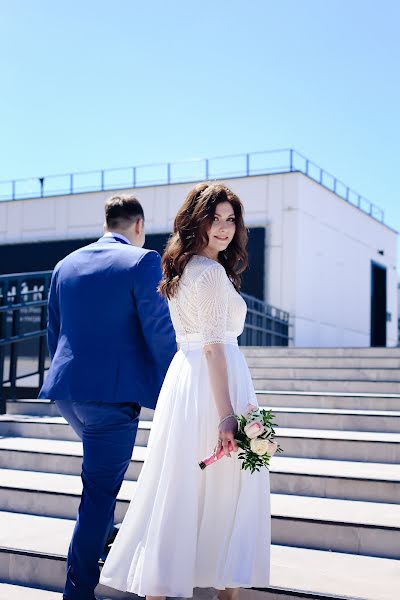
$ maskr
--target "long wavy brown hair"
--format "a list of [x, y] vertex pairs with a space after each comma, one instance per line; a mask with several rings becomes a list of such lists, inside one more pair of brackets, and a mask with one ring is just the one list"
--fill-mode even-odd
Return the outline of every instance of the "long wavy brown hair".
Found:
[[209, 241], [208, 232], [215, 216], [216, 206], [220, 203], [228, 201], [232, 206], [235, 216], [236, 231], [233, 238], [226, 250], [219, 253], [218, 260], [224, 267], [228, 276], [237, 290], [240, 291], [241, 275], [248, 265], [248, 257], [246, 248], [248, 236], [243, 217], [243, 206], [237, 195], [224, 185], [211, 183], [199, 183], [190, 191], [175, 218], [173, 232], [167, 244], [162, 260], [163, 277], [159, 286], [159, 292], [164, 296], [170, 299], [174, 296], [181, 277], [188, 262], [193, 255], [201, 253]]

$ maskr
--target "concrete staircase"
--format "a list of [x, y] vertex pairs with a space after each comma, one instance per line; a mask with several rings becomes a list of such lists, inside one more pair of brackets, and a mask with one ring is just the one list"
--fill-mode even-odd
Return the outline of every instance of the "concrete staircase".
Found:
[[[280, 443], [286, 452], [271, 461], [272, 517], [272, 548], [271, 589], [243, 591], [244, 600], [292, 600], [301, 598], [326, 599], [397, 600], [400, 596], [400, 349], [334, 349], [246, 348], [245, 352], [253, 377], [260, 405], [273, 409]], [[0, 599], [55, 600], [64, 582], [66, 553], [73, 527], [81, 490], [80, 476], [82, 448], [73, 431], [58, 414], [54, 404], [29, 400], [8, 404], [8, 413], [0, 417], [0, 582]], [[117, 502], [116, 519], [122, 520], [146, 456], [146, 446], [152, 423], [152, 412], [143, 409], [135, 451]], [[121, 599], [134, 596], [98, 587], [99, 597]], [[205, 597], [205, 591], [199, 591], [198, 598]]]

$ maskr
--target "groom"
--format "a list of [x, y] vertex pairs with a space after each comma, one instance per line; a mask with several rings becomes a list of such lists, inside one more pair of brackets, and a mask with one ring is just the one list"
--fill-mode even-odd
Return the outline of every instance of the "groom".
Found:
[[165, 375], [176, 349], [175, 337], [167, 306], [156, 290], [161, 278], [160, 257], [156, 252], [142, 249], [145, 240], [143, 208], [133, 196], [115, 196], [106, 201], [104, 235], [97, 241], [70, 254], [56, 265], [52, 276], [48, 308], [48, 344], [52, 363], [39, 397], [55, 400], [60, 412], [74, 429], [83, 442], [83, 457], [82, 474], [83, 490], [77, 521], [68, 552], [66, 585], [63, 598], [67, 600], [95, 600], [94, 591], [99, 579], [98, 561], [113, 525], [116, 498], [132, 456], [141, 406], [154, 408]]

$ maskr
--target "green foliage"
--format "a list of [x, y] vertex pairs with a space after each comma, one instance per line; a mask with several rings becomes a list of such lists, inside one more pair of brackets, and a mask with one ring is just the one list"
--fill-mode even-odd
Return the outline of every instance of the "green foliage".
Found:
[[[258, 455], [251, 450], [250, 443], [251, 441], [246, 434], [244, 430], [247, 424], [253, 421], [261, 419], [264, 426], [265, 430], [258, 438], [273, 441], [275, 436], [274, 421], [274, 416], [271, 410], [257, 409], [245, 417], [242, 415], [236, 415], [238, 423], [238, 430], [235, 439], [237, 440], [238, 446], [241, 450], [238, 455], [239, 459], [242, 461], [241, 468], [244, 470], [250, 470], [251, 473], [258, 471], [263, 467], [269, 468], [270, 459], [271, 457], [268, 453], [262, 456]], [[278, 447], [277, 453], [283, 452], [282, 448]]]

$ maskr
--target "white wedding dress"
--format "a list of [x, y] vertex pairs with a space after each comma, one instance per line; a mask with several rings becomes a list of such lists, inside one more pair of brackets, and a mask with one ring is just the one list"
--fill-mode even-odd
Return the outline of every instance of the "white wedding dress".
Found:
[[194, 587], [212, 587], [218, 589], [241, 587], [267, 587], [269, 582], [270, 542], [270, 504], [269, 473], [266, 468], [253, 474], [242, 469], [236, 453], [230, 458], [224, 457], [202, 471], [198, 463], [212, 452], [217, 440], [219, 418], [211, 391], [203, 344], [225, 343], [231, 403], [236, 413], [241, 413], [249, 403], [258, 405], [245, 359], [237, 344], [237, 337], [242, 333], [247, 309], [245, 302], [232, 285], [222, 265], [206, 257], [194, 255], [186, 266], [175, 297], [170, 302], [170, 310], [180, 349], [173, 359], [161, 390], [152, 426], [146, 459], [127, 513], [101, 573], [100, 583], [139, 595], [192, 597]]

